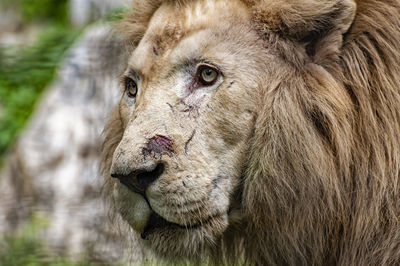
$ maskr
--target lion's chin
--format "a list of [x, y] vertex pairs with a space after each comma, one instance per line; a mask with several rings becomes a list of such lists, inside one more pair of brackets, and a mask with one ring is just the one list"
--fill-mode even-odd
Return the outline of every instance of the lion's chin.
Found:
[[154, 214], [150, 219], [149, 224], [141, 235], [146, 245], [150, 247], [155, 253], [162, 257], [169, 259], [173, 259], [178, 257], [186, 259], [199, 258], [206, 254], [211, 247], [215, 244], [217, 239], [221, 236], [228, 226], [228, 215], [222, 215], [214, 216], [198, 224], [189, 226], [184, 226], [168, 222], [164, 219], [156, 214]]
[[183, 225], [171, 222], [155, 212], [142, 195], [133, 192], [126, 187], [118, 184], [114, 192], [121, 217], [136, 231], [141, 234], [141, 236], [146, 245], [150, 247], [156, 254], [167, 259], [173, 259], [179, 257], [185, 259], [200, 258], [215, 244], [217, 239], [224, 233], [228, 226], [228, 214], [224, 213], [216, 214], [192, 224]]

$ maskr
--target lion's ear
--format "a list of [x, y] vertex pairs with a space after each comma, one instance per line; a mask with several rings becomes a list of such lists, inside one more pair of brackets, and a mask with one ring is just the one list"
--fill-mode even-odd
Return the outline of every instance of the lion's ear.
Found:
[[278, 34], [283, 38], [293, 40], [305, 46], [307, 54], [311, 56], [322, 56], [318, 53], [327, 53], [326, 49], [339, 49], [342, 45], [343, 34], [347, 32], [354, 19], [356, 8], [355, 0], [247, 0], [252, 6], [254, 20], [258, 25], [262, 25], [260, 30], [265, 30], [265, 34], [272, 32]]

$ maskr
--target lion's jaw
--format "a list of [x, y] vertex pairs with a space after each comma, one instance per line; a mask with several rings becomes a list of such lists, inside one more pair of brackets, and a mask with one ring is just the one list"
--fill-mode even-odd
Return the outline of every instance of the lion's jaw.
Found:
[[[134, 79], [138, 87], [136, 98], [132, 98], [125, 92], [120, 104], [119, 110], [125, 134], [114, 153], [111, 174], [120, 178], [120, 182], [114, 181], [114, 192], [118, 209], [123, 218], [146, 239], [147, 243], [160, 255], [168, 257], [192, 257], [201, 255], [228, 228], [230, 214], [243, 172], [256, 114], [257, 84], [257, 74], [254, 70], [266, 68], [255, 65], [265, 48], [257, 42], [257, 35], [246, 27], [248, 10], [239, 2], [232, 1], [228, 9], [222, 1], [199, 1], [180, 10], [167, 4], [162, 5], [154, 15], [143, 38], [131, 56], [125, 76]], [[220, 71], [216, 82], [208, 87], [195, 85], [196, 70], [203, 64], [211, 65]], [[156, 168], [161, 170], [144, 190], [138, 191], [130, 180], [144, 177], [137, 173], [154, 172]]]

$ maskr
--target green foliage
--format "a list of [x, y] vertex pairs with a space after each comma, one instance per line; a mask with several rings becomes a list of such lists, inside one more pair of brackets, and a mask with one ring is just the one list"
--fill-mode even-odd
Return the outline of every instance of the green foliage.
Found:
[[2, 247], [0, 250], [0, 265], [32, 265], [31, 262], [38, 259], [37, 257], [41, 257], [41, 251], [43, 248], [42, 244], [33, 236], [38, 232], [39, 228], [44, 227], [47, 225], [45, 221], [36, 217], [32, 222], [28, 225], [18, 234], [12, 236], [6, 235], [1, 243]]
[[63, 256], [57, 256], [49, 253], [48, 249], [39, 238], [40, 231], [48, 226], [48, 222], [46, 219], [36, 216], [34, 216], [31, 222], [24, 227], [19, 233], [5, 236], [0, 241], [0, 266], [50, 266], [54, 265], [61, 266], [84, 266], [107, 265], [103, 263], [96, 263], [84, 258], [74, 261]]
[[67, 49], [78, 35], [78, 31], [62, 25], [52, 25], [43, 30], [38, 39], [38, 43], [32, 47], [24, 48], [6, 48], [0, 49], [0, 158], [24, 126], [32, 111], [35, 103], [41, 93], [54, 76], [55, 70]]
[[67, 23], [67, 6], [68, 0], [1, 0], [5, 2], [1, 3], [5, 7], [13, 7], [18, 9], [21, 13], [24, 22], [31, 22], [37, 20], [44, 21], [44, 20], [61, 23]]

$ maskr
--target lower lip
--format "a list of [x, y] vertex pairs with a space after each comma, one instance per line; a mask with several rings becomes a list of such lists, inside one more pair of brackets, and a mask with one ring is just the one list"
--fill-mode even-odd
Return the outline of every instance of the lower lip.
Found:
[[147, 238], [152, 232], [153, 231], [158, 228], [162, 229], [165, 228], [173, 228], [180, 229], [191, 230], [199, 228], [201, 225], [202, 224], [198, 224], [189, 226], [185, 226], [169, 222], [164, 219], [165, 220], [165, 224], [161, 225], [150, 226], [147, 226], [141, 234], [141, 238], [145, 240], [147, 239]]
[[142, 233], [141, 236], [142, 239], [147, 240], [148, 237], [152, 232], [153, 231], [158, 228], [161, 229], [166, 228], [170, 228], [183, 229], [187, 231], [190, 230], [194, 230], [203, 226], [207, 224], [213, 219], [217, 217], [218, 217], [218, 215], [212, 216], [200, 223], [194, 225], [186, 226], [173, 223], [167, 221], [156, 213], [151, 214], [157, 216], [165, 221], [165, 224], [152, 226], [147, 226]]

